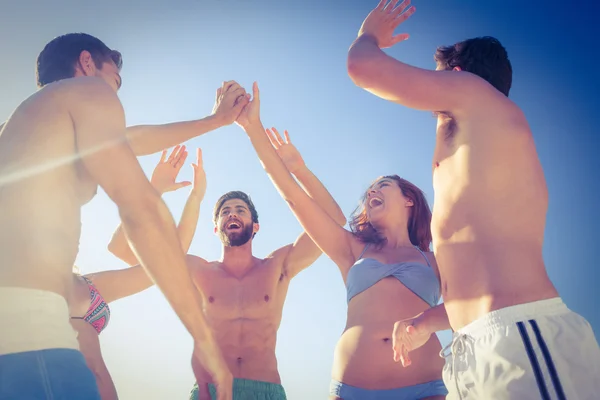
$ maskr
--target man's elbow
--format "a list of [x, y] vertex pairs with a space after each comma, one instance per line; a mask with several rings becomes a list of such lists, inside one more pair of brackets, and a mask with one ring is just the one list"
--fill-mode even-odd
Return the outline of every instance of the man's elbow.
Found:
[[356, 86], [363, 88], [365, 88], [370, 80], [374, 73], [373, 68], [373, 63], [368, 60], [354, 56], [350, 53], [347, 60], [347, 68], [348, 74], [351, 79]]
[[128, 242], [118, 244], [110, 242], [108, 246], [108, 251], [114, 256], [124, 262], [130, 266], [133, 266], [139, 264], [139, 262], [129, 247]]
[[107, 248], [110, 253], [118, 257], [120, 252], [121, 246], [117, 243], [115, 241], [111, 241], [108, 245]]

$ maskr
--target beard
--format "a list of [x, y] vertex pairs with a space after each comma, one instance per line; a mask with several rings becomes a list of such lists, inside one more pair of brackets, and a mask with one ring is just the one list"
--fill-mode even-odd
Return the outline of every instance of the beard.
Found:
[[253, 228], [252, 224], [247, 226], [243, 226], [240, 232], [227, 232], [223, 230], [219, 230], [219, 237], [223, 245], [229, 247], [236, 247], [241, 246], [247, 243], [251, 239], [253, 234], [252, 230]]

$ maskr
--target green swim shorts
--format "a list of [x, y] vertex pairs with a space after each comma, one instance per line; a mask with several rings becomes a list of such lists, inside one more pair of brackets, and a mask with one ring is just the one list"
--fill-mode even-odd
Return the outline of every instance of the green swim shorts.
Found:
[[[279, 384], [267, 382], [235, 378], [233, 384], [233, 400], [287, 400], [283, 386]], [[198, 400], [198, 386], [195, 384], [190, 394], [189, 400]], [[208, 385], [212, 400], [216, 400], [216, 392], [215, 387], [211, 384]]]

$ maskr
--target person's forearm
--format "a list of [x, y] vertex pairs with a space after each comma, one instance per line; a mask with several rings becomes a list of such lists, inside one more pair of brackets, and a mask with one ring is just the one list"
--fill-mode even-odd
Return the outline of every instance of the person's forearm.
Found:
[[319, 179], [305, 165], [293, 173], [298, 180], [308, 195], [333, 219], [343, 227], [346, 223], [346, 219], [340, 207]]
[[[178, 235], [180, 239], [182, 249], [184, 253], [187, 253], [191, 245], [196, 229], [200, 211], [200, 206], [202, 199], [193, 189], [189, 195], [183, 210], [180, 222], [177, 228]], [[132, 266], [140, 263], [133, 252], [120, 224], [114, 234], [108, 246], [108, 250], [114, 255], [128, 264]]]
[[143, 125], [128, 127], [126, 133], [130, 145], [136, 155], [141, 156], [155, 153], [184, 142], [188, 140], [219, 128], [224, 125], [222, 119], [212, 115], [199, 120], [172, 123], [160, 125]]
[[193, 188], [189, 195], [183, 210], [180, 222], [177, 229], [181, 243], [181, 246], [184, 253], [188, 253], [192, 241], [197, 227], [197, 223], [200, 215], [200, 206], [203, 199]]
[[78, 328], [74, 326], [78, 334], [78, 341], [80, 350], [90, 371], [92, 372], [95, 378], [101, 400], [118, 400], [116, 388], [104, 361], [101, 353], [97, 337], [90, 341], [90, 335], [95, 335], [95, 332], [90, 333], [81, 331], [81, 327]]
[[451, 329], [444, 303], [443, 303], [427, 310], [417, 317], [419, 320], [419, 324], [425, 327], [429, 332], [433, 333], [444, 330]]
[[157, 194], [143, 201], [144, 204], [137, 204], [129, 210], [120, 210], [124, 230], [138, 259], [153, 279], [196, 342], [205, 343], [214, 343], [214, 338], [202, 312], [200, 296], [192, 282], [172, 217], [166, 205]]
[[303, 189], [298, 184], [286, 167], [273, 147], [266, 134], [262, 123], [256, 123], [244, 128], [251, 141], [254, 148], [267, 174], [282, 197], [289, 203], [293, 203], [299, 194], [301, 197]]
[[98, 388], [101, 400], [118, 400], [118, 395], [113, 381], [110, 375], [108, 370], [106, 369], [104, 374], [101, 375], [95, 374], [96, 381]]

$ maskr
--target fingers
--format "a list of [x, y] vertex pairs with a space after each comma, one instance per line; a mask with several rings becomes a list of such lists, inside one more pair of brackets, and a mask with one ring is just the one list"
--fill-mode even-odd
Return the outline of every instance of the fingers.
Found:
[[392, 9], [391, 12], [394, 15], [392, 16], [397, 16], [409, 6], [411, 1], [409, 0], [405, 0], [403, 1]]
[[394, 7], [395, 7], [399, 0], [392, 0], [384, 7], [383, 11], [389, 13], [394, 11]]
[[[394, 18], [394, 22], [396, 26], [407, 20], [409, 17], [413, 15], [416, 10], [416, 9], [413, 5], [404, 12], [402, 12], [405, 7], [401, 9], [402, 5], [397, 8], [399, 10], [396, 17]], [[408, 4], [405, 5], [408, 6]]]
[[286, 129], [284, 132], [285, 139], [287, 144], [290, 144], [291, 142], [288, 131]]
[[215, 387], [216, 391], [216, 400], [233, 400], [233, 384], [232, 380], [220, 380], [214, 382]]
[[250, 95], [247, 93], [242, 88], [241, 93], [240, 92], [237, 96], [233, 105], [234, 108], [242, 108], [247, 105], [250, 100]]
[[167, 153], [167, 149], [166, 149], [162, 151], [161, 156], [159, 162], [159, 164], [165, 162], [166, 157]]
[[403, 326], [401, 322], [396, 322], [394, 325], [392, 336], [392, 344], [394, 355], [394, 361], [397, 362], [399, 361], [400, 351], [400, 343], [401, 327]]
[[209, 389], [208, 383], [204, 382], [198, 382], [198, 396], [199, 394], [198, 400], [211, 400], [211, 397]]
[[175, 157], [172, 163], [173, 167], [177, 169], [180, 169], [187, 158], [188, 152], [185, 150], [185, 146], [181, 146], [180, 150], [176, 156]]
[[225, 391], [225, 389], [220, 386], [217, 389], [217, 400], [232, 400], [233, 397], [232, 396], [231, 392], [227, 391]]
[[393, 334], [392, 339], [393, 353], [393, 357], [395, 362], [400, 362], [405, 368], [411, 364], [411, 361], [408, 355], [411, 344], [410, 345], [409, 328], [415, 328], [411, 326], [407, 326], [404, 321], [399, 321], [394, 324]]
[[409, 38], [409, 34], [397, 34], [392, 37], [392, 45], [399, 43], [399, 42], [407, 40]]
[[246, 92], [244, 88], [238, 86], [237, 84], [238, 88], [236, 89], [227, 91], [227, 95], [230, 95], [235, 98], [242, 97]]
[[169, 156], [166, 161], [167, 163], [171, 163], [176, 155], [177, 155], [179, 149], [182, 146], [178, 145], [174, 147], [174, 148]]
[[376, 9], [383, 11], [385, 7], [387, 0], [380, 0], [379, 4], [377, 5]]
[[273, 127], [272, 130], [274, 134], [276, 139], [277, 139], [278, 143], [280, 146], [284, 144], [286, 144], [285, 143], [277, 130], [277, 129]]
[[258, 103], [260, 102], [259, 95], [260, 95], [258, 85], [259, 84], [255, 81], [253, 84], [253, 101], [257, 102]]
[[402, 349], [401, 343], [393, 341], [395, 342], [393, 345], [393, 356], [394, 362], [399, 362], [401, 358], [401, 347]]
[[241, 88], [241, 87], [238, 83], [234, 81], [230, 81], [230, 83], [227, 88], [226, 91], [227, 92], [233, 92]]
[[266, 129], [266, 131], [265, 131], [272, 145], [275, 149], [276, 150], [278, 150], [280, 146], [279, 143], [275, 137], [273, 133], [270, 129]]
[[236, 82], [232, 80], [230, 81], [225, 81], [222, 83], [221, 92], [223, 94], [228, 91], [229, 87]]
[[175, 183], [174, 185], [174, 189], [172, 190], [177, 190], [182, 188], [185, 187], [189, 186], [193, 183], [189, 181], [181, 181], [183, 182]]
[[222, 92], [222, 88], [217, 88], [216, 93], [216, 99], [219, 99], [220, 95], [221, 97]]
[[411, 365], [411, 360], [408, 354], [408, 350], [406, 346], [402, 346], [400, 358], [401, 364], [404, 366], [402, 367], [407, 367]]
[[201, 148], [197, 148], [196, 152], [197, 164], [196, 166], [201, 165], [203, 165], [202, 155], [202, 151]]

